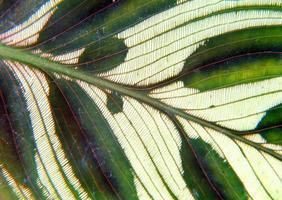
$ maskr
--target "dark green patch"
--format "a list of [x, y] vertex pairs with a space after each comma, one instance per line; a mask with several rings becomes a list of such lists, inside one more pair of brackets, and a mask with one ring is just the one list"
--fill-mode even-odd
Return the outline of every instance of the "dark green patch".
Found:
[[220, 63], [210, 65], [206, 68], [199, 71], [194, 71], [188, 75], [190, 77], [185, 79], [185, 83], [187, 87], [197, 88], [202, 91], [211, 90], [220, 88], [233, 86], [239, 84], [255, 82], [264, 80], [280, 76], [282, 73], [282, 59], [280, 59], [280, 55], [268, 54], [258, 54], [260, 55], [247, 56], [243, 56], [239, 58], [230, 60]]
[[[55, 44], [57, 39], [63, 32], [63, 38], [67, 38], [71, 34], [73, 30], [79, 31], [84, 24], [90, 21], [90, 19], [94, 17], [104, 8], [109, 6], [113, 3], [112, 0], [100, 0], [96, 1], [90, 0], [67, 0], [61, 2], [58, 6], [58, 8], [54, 14], [50, 19], [44, 31], [40, 35], [39, 42], [50, 41], [44, 45], [45, 50], [54, 48], [54, 42]], [[67, 49], [64, 48], [57, 51], [57, 54], [61, 53]], [[79, 48], [77, 46], [73, 48]]]
[[4, 173], [3, 175], [0, 171], [0, 187], [1, 185], [0, 192], [0, 199], [3, 200], [13, 200], [17, 199], [17, 197], [10, 187], [9, 188], [8, 184], [3, 177], [4, 177]]
[[123, 40], [117, 38], [113, 38], [109, 37], [104, 40], [98, 41], [98, 42], [91, 45], [85, 49], [84, 53], [80, 56], [79, 61], [80, 64], [84, 64], [79, 69], [84, 70], [92, 73], [97, 72], [103, 72], [114, 68], [118, 65], [123, 62], [127, 53], [127, 48], [125, 45]]
[[22, 93], [21, 86], [17, 81], [10, 70], [1, 62], [0, 73], [0, 88], [2, 95], [1, 101], [2, 101], [1, 111], [2, 113], [1, 118], [3, 123], [1, 127], [1, 143], [0, 147], [7, 147], [1, 150], [1, 162], [4, 162], [4, 166], [8, 168], [9, 172], [19, 184], [25, 185], [30, 188], [36, 198], [43, 199], [43, 193], [39, 187], [35, 184], [39, 177], [38, 178], [37, 170], [34, 158], [35, 154], [35, 146], [33, 134], [33, 129], [30, 121], [29, 112], [27, 109], [26, 101]]
[[[92, 2], [86, 6], [79, 7], [77, 11], [72, 13], [67, 17], [61, 19], [57, 26], [65, 23], [68, 25], [63, 25], [64, 28], [57, 27], [64, 32], [63, 37], [60, 36], [62, 32], [56, 31], [52, 24], [52, 22], [58, 19], [59, 15], [63, 15], [62, 13], [65, 13], [70, 10], [61, 10], [61, 14], [56, 14], [48, 24], [51, 27], [41, 33], [38, 43], [45, 43], [39, 47], [44, 51], [51, 52], [55, 54], [60, 54], [87, 45], [88, 48], [98, 42], [112, 38], [119, 32], [151, 16], [167, 9], [173, 5], [175, 5], [175, 0], [128, 0], [130, 1], [117, 0], [113, 5], [111, 1], [96, 1], [86, 0]], [[71, 0], [72, 4], [68, 4], [68, 9], [73, 8], [82, 2], [76, 0]], [[67, 6], [67, 0], [59, 5], [63, 8]], [[81, 22], [83, 19], [83, 22], [76, 26], [70, 27], [77, 22]], [[86, 15], [82, 13], [88, 13]]]
[[246, 53], [268, 51], [281, 51], [282, 38], [281, 34], [282, 28], [279, 26], [269, 26], [267, 27], [251, 28], [235, 31], [229, 32], [209, 39], [205, 44], [198, 48], [196, 52], [192, 54], [186, 62], [185, 67], [189, 69], [219, 61], [228, 58], [232, 56], [241, 55]]
[[212, 38], [187, 59], [185, 63], [185, 67], [181, 75], [185, 75], [184, 82], [187, 87], [192, 87], [197, 88], [203, 91], [245, 82], [249, 82], [266, 79], [272, 77], [278, 76], [282, 74], [281, 66], [282, 64], [280, 53], [271, 53], [274, 52], [280, 52], [282, 49], [281, 27], [268, 27], [266, 28], [253, 28], [229, 33]]
[[272, 128], [274, 129], [263, 131], [261, 134], [263, 138], [265, 138], [268, 143], [276, 144], [278, 145], [282, 145], [282, 128]]
[[191, 139], [187, 138], [186, 134], [179, 125], [176, 125], [181, 134], [182, 141], [183, 141], [180, 152], [181, 154], [182, 164], [184, 172], [183, 177], [187, 185], [195, 199], [199, 200], [206, 199], [218, 199], [218, 195], [216, 193], [212, 188], [212, 186], [208, 183], [207, 178], [204, 173], [204, 172], [199, 165], [199, 159], [194, 149], [195, 148], [191, 143]]
[[114, 114], [121, 112], [123, 107], [123, 102], [122, 98], [120, 94], [116, 92], [111, 92], [113, 93], [108, 94], [107, 102], [107, 106], [111, 113]]
[[88, 144], [83, 150], [85, 153], [85, 159], [81, 161], [80, 166], [85, 171], [89, 168], [93, 173], [94, 177], [91, 177], [92, 181], [96, 183], [97, 187], [93, 189], [93, 194], [99, 199], [117, 199], [117, 195], [122, 199], [137, 199], [137, 194], [135, 190], [133, 174], [131, 169], [132, 169], [112, 130], [100, 110], [83, 90], [75, 83], [62, 80], [58, 82], [60, 88], [62, 88], [62, 92], [69, 103], [70, 108], [78, 121], [85, 134], [85, 139]]
[[263, 138], [264, 137], [265, 138], [267, 142], [275, 144], [282, 145], [282, 123], [281, 125], [282, 119], [282, 114], [281, 116], [282, 111], [281, 104], [269, 110], [263, 118], [258, 125], [256, 129], [257, 131], [261, 130], [260, 132]]
[[[23, 180], [25, 176], [24, 172], [21, 166], [20, 157], [16, 154], [19, 150], [16, 145], [14, 140], [16, 136], [12, 126], [10, 126], [10, 115], [8, 111], [8, 106], [6, 102], [7, 102], [5, 96], [3, 96], [7, 93], [3, 93], [1, 89], [0, 90], [0, 161], [4, 168], [7, 168], [9, 165], [9, 169], [15, 178], [17, 182], [21, 183], [25, 182]], [[0, 80], [0, 87], [2, 86], [1, 79]]]
[[56, 82], [49, 82], [50, 92], [49, 96], [50, 100], [50, 104], [52, 111], [53, 117], [56, 127], [56, 133], [62, 145], [64, 151], [67, 158], [82, 186], [89, 195], [93, 198], [95, 197], [94, 192], [94, 188], [98, 187], [92, 179], [94, 176], [92, 172], [93, 169], [90, 169], [87, 160], [91, 160], [90, 157], [92, 157], [91, 152], [87, 149], [89, 149], [89, 145], [85, 136], [82, 129], [78, 123], [76, 117], [70, 108], [67, 101], [55, 83]]
[[191, 140], [192, 147], [193, 146], [201, 164], [207, 173], [210, 179], [219, 192], [220, 192], [224, 199], [230, 199], [247, 200], [248, 196], [242, 183], [236, 174], [228, 163], [219, 156], [217, 152], [213, 150], [212, 146], [206, 143], [200, 139], [195, 139]]
[[4, 32], [12, 28], [26, 20], [45, 2], [47, 2], [44, 0], [0, 0], [0, 22], [1, 20], [0, 27], [0, 32]]

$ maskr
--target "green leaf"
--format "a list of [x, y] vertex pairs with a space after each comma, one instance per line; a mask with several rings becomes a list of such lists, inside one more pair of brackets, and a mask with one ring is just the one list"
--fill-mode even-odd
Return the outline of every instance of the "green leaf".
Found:
[[282, 94], [281, 33], [282, 13], [280, 0], [251, 0], [247, 1], [203, 0], [104, 1], [50, 0], [4, 1], [0, 2], [0, 144], [0, 198], [7, 199], [162, 199], [166, 200], [185, 199], [280, 199], [282, 195], [281, 112]]

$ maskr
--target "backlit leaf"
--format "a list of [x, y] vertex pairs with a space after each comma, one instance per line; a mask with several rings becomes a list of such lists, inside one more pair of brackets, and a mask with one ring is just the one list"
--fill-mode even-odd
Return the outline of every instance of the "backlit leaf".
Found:
[[0, 149], [0, 199], [126, 199], [155, 200], [238, 199], [282, 199], [282, 148], [281, 144], [282, 64], [281, 60], [282, 42], [282, 0], [240, 0], [236, 1], [218, 0], [118, 0], [114, 1], [72, 0], [2, 0], [0, 4]]

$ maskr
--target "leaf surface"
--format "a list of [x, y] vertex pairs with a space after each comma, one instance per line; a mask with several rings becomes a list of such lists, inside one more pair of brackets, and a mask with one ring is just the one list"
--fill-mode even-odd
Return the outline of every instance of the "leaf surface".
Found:
[[282, 94], [281, 45], [282, 2], [278, 0], [225, 1], [221, 0], [165, 1], [127, 1], [25, 0], [0, 3], [0, 42], [1, 71], [0, 84], [0, 140], [1, 144], [0, 163], [1, 199], [166, 199], [282, 199], [281, 113]]

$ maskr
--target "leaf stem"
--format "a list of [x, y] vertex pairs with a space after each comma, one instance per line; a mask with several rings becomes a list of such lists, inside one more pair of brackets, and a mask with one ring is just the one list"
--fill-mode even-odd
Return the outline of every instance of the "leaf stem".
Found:
[[220, 126], [189, 114], [179, 109], [177, 109], [148, 96], [141, 92], [130, 89], [124, 87], [119, 84], [113, 82], [91, 74], [85, 73], [87, 72], [79, 71], [70, 66], [54, 62], [47, 59], [31, 53], [22, 50], [17, 48], [4, 45], [0, 43], [0, 55], [3, 59], [7, 59], [20, 62], [28, 65], [31, 67], [39, 69], [45, 72], [57, 73], [63, 75], [65, 75], [71, 78], [84, 81], [88, 83], [104, 89], [112, 90], [139, 100], [152, 106], [158, 109], [171, 116], [177, 115], [188, 120], [195, 122], [203, 126], [214, 130], [224, 134], [229, 137], [236, 140], [257, 148], [257, 149], [269, 154], [278, 159], [282, 161], [282, 155], [270, 149], [268, 149], [239, 135], [237, 132]]

